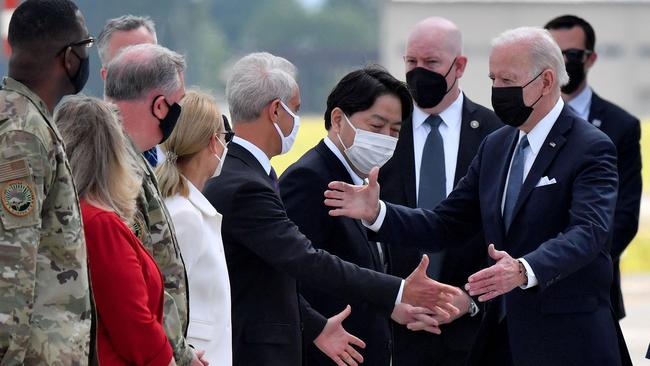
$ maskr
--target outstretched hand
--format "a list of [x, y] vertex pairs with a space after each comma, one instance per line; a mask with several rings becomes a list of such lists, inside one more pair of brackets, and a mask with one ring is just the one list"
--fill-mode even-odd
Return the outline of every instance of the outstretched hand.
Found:
[[426, 271], [429, 264], [429, 260], [427, 255], [423, 255], [421, 262], [418, 266], [408, 277], [405, 282], [402, 298], [402, 302], [421, 307], [432, 309], [438, 309], [437, 313], [443, 313], [451, 318], [459, 314], [460, 310], [452, 304], [453, 297], [462, 295], [462, 290], [455, 287], [440, 283], [428, 277]]
[[496, 250], [494, 244], [490, 244], [488, 248], [488, 253], [490, 257], [496, 261], [496, 264], [488, 268], [482, 270], [470, 276], [465, 287], [471, 296], [480, 295], [478, 299], [482, 302], [487, 301], [503, 294], [507, 293], [517, 287], [527, 283], [527, 279], [523, 272], [521, 263], [510, 256], [507, 252]]
[[358, 186], [339, 181], [330, 182], [328, 186], [329, 190], [325, 191], [325, 205], [332, 207], [334, 208], [328, 212], [332, 216], [345, 216], [356, 219], [361, 219], [373, 224], [379, 213], [379, 198], [380, 188], [378, 182], [379, 167], [375, 167], [370, 170], [368, 178], [368, 185], [364, 185]]
[[351, 314], [351, 308], [348, 304], [345, 309], [340, 313], [328, 319], [324, 328], [317, 338], [314, 340], [314, 344], [326, 355], [330, 358], [339, 366], [356, 366], [363, 361], [363, 356], [352, 346], [354, 345], [365, 349], [365, 342], [347, 332], [343, 327], [342, 322]]

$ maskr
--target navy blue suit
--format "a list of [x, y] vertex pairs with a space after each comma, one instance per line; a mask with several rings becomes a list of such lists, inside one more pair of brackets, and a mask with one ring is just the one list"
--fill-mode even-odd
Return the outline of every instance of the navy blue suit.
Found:
[[325, 326], [325, 319], [314, 311], [298, 293], [297, 281], [320, 288], [334, 296], [338, 296], [352, 302], [368, 302], [387, 311], [392, 310], [401, 282], [399, 278], [361, 268], [315, 248], [287, 216], [282, 200], [276, 191], [273, 182], [253, 155], [237, 143], [231, 142], [221, 175], [208, 181], [203, 193], [213, 206], [223, 215], [222, 234], [231, 287], [232, 310], [233, 366], [302, 366], [302, 338], [311, 343]]
[[622, 319], [625, 315], [625, 311], [620, 283], [620, 275], [619, 260], [622, 253], [636, 235], [638, 229], [640, 204], [642, 188], [640, 140], [640, 121], [636, 118], [617, 106], [594, 93], [592, 97], [588, 120], [608, 135], [616, 147], [618, 158], [619, 187], [613, 229], [611, 235], [611, 247], [610, 252], [613, 262], [613, 270], [614, 278], [611, 291], [612, 306], [618, 319]]
[[[335, 154], [322, 141], [307, 152], [284, 172], [280, 179], [280, 192], [287, 211], [287, 215], [310, 240], [315, 248], [324, 250], [346, 261], [380, 272], [385, 271], [375, 242], [369, 242], [366, 229], [360, 221], [344, 217], [333, 217], [328, 214], [329, 208], [323, 203], [323, 193], [330, 181], [342, 181], [353, 183], [350, 175]], [[347, 331], [365, 341], [366, 348], [358, 351], [364, 356], [364, 364], [376, 366], [389, 366], [391, 354], [391, 337], [390, 316], [393, 309], [376, 307], [366, 302], [351, 303], [353, 313], [342, 323]], [[316, 285], [300, 282], [300, 292], [315, 310], [328, 318], [340, 312], [349, 302], [344, 299], [332, 296]], [[310, 342], [306, 346], [304, 366], [325, 365], [333, 365], [332, 361], [328, 358]]]
[[[612, 279], [612, 267], [608, 246], [617, 192], [616, 150], [606, 135], [576, 116], [565, 107], [552, 128], [523, 184], [514, 211], [512, 224], [509, 231], [505, 232], [501, 205], [508, 168], [518, 137], [518, 130], [509, 126], [502, 128], [486, 137], [468, 171], [452, 193], [433, 211], [409, 208], [388, 204], [386, 217], [378, 236], [382, 241], [409, 243], [434, 250], [459, 240], [467, 239], [483, 229], [486, 243], [494, 243], [497, 249], [506, 251], [514, 258], [524, 257], [531, 266], [539, 282], [538, 286], [525, 290], [517, 288], [489, 304], [470, 363], [483, 364], [482, 355], [489, 350], [483, 349], [484, 341], [490, 339], [500, 323], [500, 301], [505, 301], [507, 332], [503, 342], [509, 346], [512, 360], [516, 366], [561, 365], [613, 365], [630, 364], [627, 350], [612, 312], [609, 293]], [[535, 188], [544, 175], [558, 183]]]
[[[443, 325], [441, 335], [422, 332], [413, 332], [402, 326], [394, 325], [394, 349], [393, 364], [397, 366], [456, 366], [464, 365], [474, 342], [483, 314], [482, 312], [474, 317], [464, 316], [449, 324]], [[417, 208], [413, 135], [413, 124], [410, 118], [403, 123], [397, 145], [392, 158], [380, 169], [379, 180], [381, 187], [381, 199], [393, 203]], [[462, 113], [460, 137], [455, 169], [454, 186], [464, 176], [485, 136], [503, 126], [497, 116], [490, 110], [473, 102], [464, 95]], [[480, 233], [463, 245], [459, 245], [446, 251], [440, 272], [440, 282], [462, 288], [470, 275], [487, 265], [487, 253], [483, 237]], [[390, 274], [402, 277], [407, 276], [420, 262], [422, 251], [416, 248], [409, 248], [401, 243], [389, 246]]]

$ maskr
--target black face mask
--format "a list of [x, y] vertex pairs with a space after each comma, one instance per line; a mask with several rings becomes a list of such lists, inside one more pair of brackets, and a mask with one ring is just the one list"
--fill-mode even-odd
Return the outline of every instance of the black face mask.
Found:
[[525, 123], [534, 109], [535, 104], [542, 98], [543, 94], [530, 106], [525, 105], [523, 97], [523, 89], [539, 77], [543, 72], [542, 70], [538, 75], [523, 86], [507, 87], [492, 87], [492, 104], [495, 114], [506, 124], [514, 127], [518, 127]]
[[[421, 67], [417, 67], [406, 73], [406, 78], [409, 89], [417, 105], [421, 108], [427, 109], [437, 106], [451, 89], [447, 84], [446, 78], [455, 64], [456, 58], [455, 58], [446, 74], [444, 76], [438, 73]], [[456, 81], [455, 78], [452, 88]]]
[[165, 103], [168, 107], [167, 115], [163, 119], [159, 119], [154, 112], [154, 107], [156, 99], [165, 96], [159, 95], [154, 98], [154, 102], [152, 104], [152, 113], [159, 121], [159, 127], [162, 133], [163, 137], [159, 143], [161, 144], [167, 140], [171, 134], [181, 113], [181, 106], [176, 103], [169, 105], [165, 99]]
[[565, 63], [566, 69], [569, 76], [569, 83], [561, 87], [561, 91], [566, 94], [571, 94], [576, 91], [585, 78], [584, 63], [579, 61], [572, 60]]
[[79, 93], [84, 87], [89, 77], [89, 57], [82, 58], [73, 50], [72, 52], [80, 61], [79, 67], [77, 71], [74, 76], [70, 76], [68, 73], [68, 77], [75, 90], [75, 94]]

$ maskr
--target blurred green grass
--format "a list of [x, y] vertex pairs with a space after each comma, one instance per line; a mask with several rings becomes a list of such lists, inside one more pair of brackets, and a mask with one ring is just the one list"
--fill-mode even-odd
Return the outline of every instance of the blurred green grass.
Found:
[[[321, 117], [313, 116], [305, 116], [302, 123], [294, 146], [290, 152], [284, 155], [279, 156], [272, 158], [272, 163], [276, 171], [280, 174], [308, 150], [317, 144], [326, 134], [323, 121]], [[623, 255], [621, 262], [621, 267], [623, 271], [629, 273], [650, 272], [650, 212], [645, 212], [642, 207], [641, 218], [638, 234]], [[642, 124], [642, 133], [641, 144], [643, 163], [643, 170], [644, 194], [650, 198], [650, 120], [645, 120]]]

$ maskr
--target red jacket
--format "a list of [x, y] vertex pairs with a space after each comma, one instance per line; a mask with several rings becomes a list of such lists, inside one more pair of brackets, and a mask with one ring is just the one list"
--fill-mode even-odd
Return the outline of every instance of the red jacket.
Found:
[[81, 206], [88, 256], [92, 289], [98, 315], [97, 324], [97, 349], [99, 362], [101, 366], [124, 365], [168, 365], [172, 356], [172, 350], [162, 326], [163, 310], [163, 293], [162, 276], [155, 262], [133, 233], [120, 219], [115, 213], [97, 208], [82, 199]]

